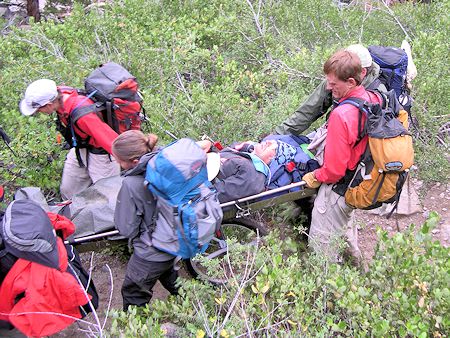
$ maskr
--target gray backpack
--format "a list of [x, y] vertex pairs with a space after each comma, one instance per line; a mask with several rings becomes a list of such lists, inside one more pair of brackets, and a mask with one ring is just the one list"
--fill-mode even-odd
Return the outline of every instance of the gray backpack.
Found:
[[95, 101], [95, 104], [91, 105], [76, 107], [71, 113], [72, 124], [76, 122], [79, 118], [94, 111], [102, 114], [105, 122], [119, 134], [131, 129], [140, 131], [142, 119], [145, 114], [142, 104], [142, 98], [139, 92], [139, 86], [135, 77], [128, 72], [125, 68], [118, 64], [113, 62], [108, 62], [93, 70], [85, 80], [85, 89], [81, 92], [87, 97]]
[[148, 162], [145, 178], [149, 189], [157, 200], [157, 206], [158, 214], [155, 227], [152, 236], [152, 244], [160, 250], [181, 258], [187, 259], [205, 251], [220, 225], [223, 215], [217, 195], [217, 191], [208, 180], [206, 165], [206, 153], [193, 140], [185, 138], [173, 143], [164, 148]]
[[5, 212], [3, 219], [0, 223], [0, 236], [3, 240], [4, 250], [16, 257], [38, 263], [55, 269], [59, 269], [59, 256], [57, 248], [55, 231], [46, 212], [36, 202], [29, 200], [18, 200], [10, 203]]

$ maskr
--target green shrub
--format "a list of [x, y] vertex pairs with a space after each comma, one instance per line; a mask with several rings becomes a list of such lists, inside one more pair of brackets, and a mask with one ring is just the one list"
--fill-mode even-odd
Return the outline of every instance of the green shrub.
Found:
[[432, 165], [423, 178], [437, 180], [447, 179], [450, 171], [444, 153], [436, 147], [435, 133], [445, 120], [450, 101], [445, 92], [449, 85], [448, 45], [449, 28], [448, 21], [449, 1], [435, 2], [429, 5], [403, 4], [387, 9], [382, 2], [373, 1], [371, 11], [355, 6], [340, 9], [327, 0], [297, 0], [288, 2], [269, 1], [259, 8], [256, 3], [235, 0], [221, 1], [172, 1], [163, 5], [159, 0], [126, 0], [87, 10], [78, 4], [63, 24], [47, 21], [32, 23], [28, 29], [13, 28], [9, 34], [1, 37], [0, 52], [2, 56], [2, 85], [0, 89], [0, 124], [13, 138], [12, 146], [19, 156], [13, 157], [4, 147], [0, 147], [0, 155], [8, 170], [2, 168], [2, 183], [9, 182], [12, 188], [23, 185], [37, 185], [54, 192], [58, 188], [64, 154], [55, 141], [56, 132], [52, 125], [52, 118], [45, 116], [26, 118], [20, 116], [16, 105], [28, 83], [38, 78], [46, 77], [71, 86], [82, 86], [84, 77], [101, 62], [112, 60], [123, 64], [138, 78], [145, 96], [145, 105], [151, 122], [144, 127], [161, 135], [163, 143], [171, 140], [163, 133], [164, 128], [176, 135], [197, 138], [206, 133], [224, 143], [245, 139], [257, 139], [270, 132], [293, 111], [322, 77], [321, 65], [334, 50], [359, 41], [365, 44], [399, 45], [407, 33], [411, 41], [419, 74], [414, 84], [415, 106], [413, 112], [419, 121], [422, 132], [417, 140], [418, 166], [425, 162], [430, 152], [437, 154], [436, 160], [440, 167]]
[[213, 287], [195, 280], [183, 280], [179, 296], [165, 301], [156, 300], [148, 307], [141, 309], [133, 308], [131, 312], [118, 314], [110, 334], [114, 335], [143, 337], [158, 329], [161, 323], [171, 322], [183, 329], [186, 336], [263, 336], [338, 336], [359, 337], [363, 336], [444, 337], [450, 328], [449, 312], [450, 302], [449, 249], [432, 240], [431, 231], [438, 222], [439, 216], [433, 213], [420, 229], [412, 225], [403, 233], [398, 233], [391, 237], [384, 231], [378, 230], [379, 241], [375, 256], [368, 272], [363, 273], [353, 267], [345, 265], [329, 264], [321, 258], [312, 254], [300, 253], [295, 249], [295, 243], [287, 239], [280, 241], [278, 235], [271, 234], [257, 251], [250, 249], [248, 257], [250, 272], [246, 278], [233, 280], [225, 287]]

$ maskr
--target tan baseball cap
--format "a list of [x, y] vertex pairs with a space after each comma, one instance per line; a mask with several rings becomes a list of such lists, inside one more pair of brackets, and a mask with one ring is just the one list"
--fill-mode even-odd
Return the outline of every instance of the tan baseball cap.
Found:
[[361, 66], [364, 68], [370, 67], [372, 64], [372, 58], [368, 49], [362, 45], [360, 44], [354, 44], [347, 47], [346, 50], [354, 53], [357, 54], [361, 61]]

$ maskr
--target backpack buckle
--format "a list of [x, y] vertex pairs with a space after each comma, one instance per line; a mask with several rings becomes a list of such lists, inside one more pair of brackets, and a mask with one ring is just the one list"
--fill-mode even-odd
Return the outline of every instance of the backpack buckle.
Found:
[[290, 173], [292, 173], [294, 170], [296, 165], [295, 162], [291, 161], [292, 162], [288, 162], [285, 166], [286, 170]]

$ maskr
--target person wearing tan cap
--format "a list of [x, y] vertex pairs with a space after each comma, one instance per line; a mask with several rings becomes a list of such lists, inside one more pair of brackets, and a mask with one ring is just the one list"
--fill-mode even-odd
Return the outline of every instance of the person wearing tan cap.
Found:
[[[286, 135], [291, 134], [296, 135], [300, 135], [311, 126], [311, 124], [322, 116], [326, 114], [333, 104], [332, 92], [326, 89], [326, 80], [323, 80], [293, 114], [281, 124], [275, 128], [275, 134]], [[360, 44], [355, 44], [347, 47], [346, 49], [358, 55], [363, 68], [362, 75], [363, 76], [362, 85], [367, 89], [377, 89], [384, 92], [386, 88], [378, 79], [380, 72], [380, 66], [373, 61], [368, 49]]]
[[76, 89], [56, 85], [54, 81], [47, 79], [41, 79], [31, 83], [26, 90], [23, 98], [19, 104], [19, 109], [23, 115], [30, 116], [40, 112], [49, 115], [56, 111], [57, 119], [57, 128], [71, 147], [65, 160], [60, 189], [61, 196], [65, 199], [71, 199], [73, 195], [83, 190], [93, 183], [102, 178], [118, 175], [120, 171], [120, 167], [111, 155], [113, 140], [117, 137], [117, 133], [94, 112], [87, 112], [72, 123], [71, 118], [72, 114], [76, 109], [90, 105], [94, 103], [91, 99], [78, 93]]

